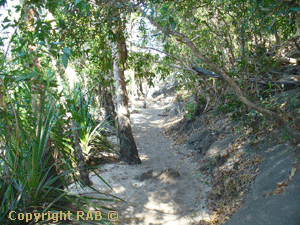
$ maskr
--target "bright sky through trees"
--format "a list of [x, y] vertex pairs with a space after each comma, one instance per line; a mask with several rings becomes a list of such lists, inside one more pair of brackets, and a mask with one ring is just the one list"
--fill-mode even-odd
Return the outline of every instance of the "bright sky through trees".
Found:
[[0, 19], [2, 27], [1, 25], [0, 29], [0, 37], [1, 39], [4, 38], [4, 40], [2, 40], [4, 46], [0, 45], [0, 48], [3, 48], [5, 52], [7, 49], [7, 45], [10, 39], [12, 34], [13, 34], [14, 30], [12, 27], [9, 27], [3, 30], [3, 26], [5, 25], [3, 22], [3, 20], [7, 17], [9, 18], [7, 19], [13, 20], [18, 18], [20, 14], [15, 12], [16, 11], [14, 7], [15, 6], [20, 4], [20, 2], [18, 0], [14, 1], [8, 0], [4, 7], [0, 7]]

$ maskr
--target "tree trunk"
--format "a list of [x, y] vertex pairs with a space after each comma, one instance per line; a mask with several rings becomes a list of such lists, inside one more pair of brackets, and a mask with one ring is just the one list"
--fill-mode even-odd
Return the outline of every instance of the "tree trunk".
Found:
[[125, 64], [127, 57], [127, 53], [125, 39], [123, 33], [119, 30], [118, 40], [113, 44], [114, 55], [115, 57], [113, 64], [116, 94], [116, 103], [117, 121], [118, 135], [120, 143], [120, 159], [129, 164], [140, 164], [141, 162], [140, 158], [139, 158], [137, 149], [136, 144], [132, 132], [130, 121], [130, 114], [128, 108], [128, 96], [126, 88], [125, 75], [124, 77]]
[[[71, 118], [71, 123], [74, 141], [75, 152], [76, 152], [79, 171], [80, 177], [81, 180], [84, 185], [91, 185], [92, 183], [89, 178], [89, 175], [85, 160], [80, 143], [79, 134], [77, 128], [76, 123], [73, 118], [72, 120]], [[56, 64], [54, 57], [50, 54], [51, 62], [52, 62], [52, 66], [55, 72], [58, 84], [57, 88], [60, 93], [64, 90], [63, 89], [61, 78], [58, 70]], [[63, 95], [62, 95], [60, 99], [60, 101], [64, 109], [66, 109], [66, 101]]]
[[[34, 56], [31, 65], [30, 63], [30, 68], [35, 69], [37, 73], [35, 79], [38, 81], [37, 84], [32, 83], [31, 87], [32, 93], [32, 106], [33, 112], [37, 109], [37, 118], [39, 118], [41, 113], [41, 108], [42, 100], [42, 95], [44, 87], [42, 83], [38, 82], [41, 78], [40, 62], [37, 56]], [[45, 180], [49, 180], [54, 177], [58, 177], [59, 174], [54, 165], [55, 161], [53, 154], [51, 143], [52, 143], [51, 137], [49, 136], [46, 146], [44, 150], [44, 154], [42, 160], [41, 169], [43, 164], [46, 164], [45, 169], [41, 174], [47, 174], [47, 179]], [[34, 32], [35, 28], [31, 24], [34, 19], [35, 15], [38, 19], [40, 14], [31, 7], [31, 9], [27, 0], [26, 0], [24, 9], [26, 14], [25, 19], [26, 24], [27, 22], [27, 30], [30, 32]], [[62, 181], [59, 177], [53, 184], [53, 186], [59, 188], [63, 188]], [[38, 48], [34, 45], [28, 45], [28, 51], [33, 53]], [[36, 125], [37, 129], [39, 127]]]
[[148, 88], [146, 84], [146, 88], [144, 89], [146, 89], [146, 93], [144, 97], [144, 101], [143, 108], [147, 108], [147, 100], [148, 92]]
[[71, 121], [74, 140], [75, 151], [77, 155], [77, 161], [80, 174], [80, 178], [83, 184], [86, 185], [92, 185], [92, 183], [89, 178], [89, 175], [85, 160], [84, 156], [82, 152], [82, 149], [80, 145], [79, 132], [78, 132], [76, 124], [74, 120], [72, 119]]
[[135, 75], [135, 71], [133, 70], [131, 74], [131, 81], [132, 95], [132, 99], [134, 99], [137, 95], [137, 89]]
[[112, 99], [112, 95], [108, 89], [107, 87], [103, 87], [103, 100], [105, 111], [105, 118], [109, 121], [111, 125], [115, 126], [115, 118], [116, 116], [114, 104]]
[[143, 89], [143, 85], [142, 78], [140, 78], [139, 81], [138, 92], [139, 90], [140, 96], [144, 96], [145, 95]]

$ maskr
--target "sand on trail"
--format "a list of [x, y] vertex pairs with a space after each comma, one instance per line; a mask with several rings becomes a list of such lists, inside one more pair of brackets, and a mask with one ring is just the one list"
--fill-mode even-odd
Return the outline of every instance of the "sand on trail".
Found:
[[[118, 214], [118, 220], [114, 224], [133, 224], [148, 225], [146, 224], [177, 225], [196, 224], [202, 219], [207, 219], [209, 216], [204, 206], [207, 199], [207, 194], [211, 188], [205, 182], [206, 178], [196, 169], [199, 167], [197, 163], [193, 161], [193, 152], [184, 145], [175, 145], [172, 139], [164, 134], [164, 126], [166, 118], [160, 115], [164, 113], [164, 109], [170, 104], [170, 99], [164, 99], [160, 101], [153, 101], [147, 104], [147, 109], [139, 108], [140, 113], [131, 113], [131, 120], [133, 133], [142, 163], [139, 165], [127, 165], [121, 162], [117, 163], [105, 164], [101, 169], [101, 176], [114, 190], [109, 189], [97, 176], [90, 174], [93, 183], [93, 187], [107, 194], [112, 194], [125, 200], [127, 203], [119, 202], [109, 205], [115, 208]], [[151, 170], [156, 174], [171, 168], [179, 172], [180, 176], [175, 178], [164, 176], [142, 180], [135, 179], [139, 176]], [[81, 192], [83, 191], [75, 188], [73, 192]]]

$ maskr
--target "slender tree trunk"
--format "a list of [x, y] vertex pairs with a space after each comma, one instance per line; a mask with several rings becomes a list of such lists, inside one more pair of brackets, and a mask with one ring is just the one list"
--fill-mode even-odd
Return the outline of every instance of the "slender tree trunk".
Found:
[[[79, 169], [80, 178], [83, 184], [86, 185], [91, 185], [92, 183], [89, 177], [88, 169], [87, 168], [85, 158], [83, 154], [82, 149], [80, 145], [80, 141], [79, 134], [77, 128], [76, 123], [74, 119], [71, 119], [71, 123], [74, 141], [74, 144], [75, 150], [77, 157], [77, 161]], [[58, 88], [57, 86], [59, 92], [62, 92], [63, 88], [61, 78], [58, 70], [56, 64], [54, 57], [50, 54], [51, 62], [52, 62], [52, 66], [55, 72], [58, 84]], [[64, 109], [66, 109], [66, 101], [62, 94], [60, 101]]]
[[148, 88], [146, 84], [145, 90], [146, 88], [145, 92], [146, 91], [145, 93], [144, 100], [143, 108], [147, 108], [147, 100], [148, 92]]
[[131, 74], [131, 82], [132, 94], [132, 98], [135, 98], [137, 95], [137, 89], [135, 75], [135, 71], [133, 70]]
[[126, 88], [125, 75], [124, 77], [125, 64], [127, 57], [127, 53], [125, 39], [123, 34], [119, 28], [118, 36], [118, 40], [113, 45], [114, 54], [115, 58], [113, 64], [114, 77], [115, 81], [116, 97], [116, 101], [117, 123], [118, 133], [120, 144], [120, 159], [129, 164], [140, 164], [141, 162], [140, 158], [139, 158], [137, 149], [136, 144], [132, 132], [130, 121], [130, 115], [128, 107], [128, 94]]
[[112, 95], [108, 89], [107, 87], [103, 87], [103, 102], [105, 110], [105, 118], [108, 118], [108, 120], [111, 124], [111, 125], [115, 126], [115, 118], [116, 116], [114, 104], [112, 99]]
[[99, 87], [95, 87], [93, 92], [94, 92], [95, 99], [96, 103], [96, 107], [99, 108], [101, 108], [103, 98], [102, 100], [101, 96], [102, 97], [101, 91], [101, 87], [100, 82], [98, 86]]
[[85, 158], [82, 152], [82, 149], [80, 145], [79, 132], [78, 132], [76, 124], [74, 120], [72, 119], [71, 121], [73, 134], [74, 140], [75, 151], [77, 155], [77, 161], [80, 174], [80, 178], [83, 184], [86, 185], [91, 185], [92, 183], [90, 179], [89, 180], [89, 175], [88, 170], [86, 164]]
[[246, 46], [244, 34], [244, 29], [242, 28], [240, 32], [240, 42], [241, 56], [243, 58], [245, 58]]
[[140, 78], [139, 81], [139, 91], [141, 94], [141, 96], [144, 96], [145, 95], [143, 89], [143, 85], [142, 78]]
[[[41, 78], [40, 62], [37, 56], [34, 56], [31, 64], [30, 65], [31, 68], [36, 70], [37, 74], [35, 78], [38, 81], [37, 84], [32, 83], [31, 87], [32, 93], [32, 106], [33, 112], [37, 109], [37, 117], [38, 119], [41, 113], [42, 95], [44, 87], [42, 83], [38, 82]], [[51, 179], [60, 175], [53, 164], [55, 163], [55, 159], [53, 155], [52, 147], [51, 143], [52, 143], [51, 137], [49, 135], [48, 141], [44, 150], [44, 154], [42, 158], [43, 164], [47, 163], [46, 164], [45, 169], [42, 173], [47, 175], [47, 180]], [[39, 17], [38, 12], [33, 9], [29, 4], [27, 0], [25, 0], [26, 5], [24, 7], [26, 15], [25, 17], [25, 21], [27, 24], [27, 30], [30, 32], [34, 32], [35, 27], [31, 24], [34, 20], [34, 16]], [[63, 188], [62, 181], [59, 177], [53, 184], [54, 187]], [[33, 53], [38, 48], [34, 45], [28, 45], [28, 51]], [[49, 171], [47, 174], [47, 169]]]

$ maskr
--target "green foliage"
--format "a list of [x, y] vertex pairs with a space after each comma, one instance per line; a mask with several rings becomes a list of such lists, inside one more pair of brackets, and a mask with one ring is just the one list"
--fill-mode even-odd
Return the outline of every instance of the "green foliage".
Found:
[[[96, 210], [103, 212], [103, 219], [100, 223], [110, 223], [105, 220], [105, 213], [108, 209], [103, 201], [112, 201], [106, 198], [79, 196], [61, 188], [56, 185], [70, 185], [68, 178], [72, 178], [75, 183], [79, 182], [77, 163], [73, 148], [73, 138], [70, 126], [70, 118], [76, 119], [82, 145], [88, 152], [92, 150], [98, 153], [105, 151], [115, 152], [103, 134], [105, 123], [96, 121], [91, 108], [93, 98], [88, 93], [85, 97], [78, 89], [67, 101], [68, 102], [66, 109], [60, 101], [62, 93], [57, 92], [56, 71], [52, 67], [52, 60], [49, 56], [54, 56], [54, 60], [59, 58], [66, 69], [72, 57], [78, 57], [82, 56], [73, 45], [71, 39], [65, 38], [67, 28], [73, 25], [62, 16], [57, 18], [57, 26], [54, 30], [43, 14], [37, 19], [30, 21], [35, 30], [29, 30], [23, 19], [24, 12], [23, 10], [19, 22], [7, 19], [5, 29], [12, 26], [16, 31], [9, 42], [11, 46], [9, 59], [0, 48], [0, 69], [1, 73], [0, 82], [0, 147], [0, 224], [16, 224], [16, 221], [12, 221], [7, 218], [9, 212], [13, 211], [26, 213], [35, 212], [43, 212], [70, 211], [78, 210], [87, 211], [87, 207], [92, 207]], [[54, 162], [46, 157], [45, 151], [50, 149], [47, 155], [54, 155]], [[32, 67], [33, 63], [38, 58], [39, 68]], [[101, 194], [99, 191], [90, 187], [86, 187], [95, 193]], [[53, 169], [58, 170], [58, 176], [52, 176]], [[47, 5], [37, 3], [36, 7], [43, 7]], [[82, 4], [82, 9], [89, 9]], [[78, 47], [82, 43], [79, 38]], [[1, 36], [1, 41], [6, 38]], [[19, 223], [24, 225], [24, 220]], [[34, 51], [28, 50], [34, 47]], [[94, 171], [98, 177], [102, 178]]]
[[187, 115], [184, 117], [187, 118], [189, 120], [195, 119], [196, 109], [195, 104], [191, 101], [189, 101], [186, 105], [186, 107], [185, 105], [187, 111]]
[[70, 113], [76, 124], [79, 132], [80, 142], [82, 148], [83, 148], [84, 153], [88, 156], [92, 151], [95, 155], [96, 152], [98, 155], [104, 152], [111, 152], [118, 154], [113, 148], [106, 138], [103, 136], [106, 123], [105, 121], [98, 123], [95, 119], [97, 116], [96, 112], [92, 109], [93, 101], [93, 97], [88, 94], [84, 95], [80, 90], [80, 88], [76, 88], [68, 98], [66, 99], [67, 103], [66, 107], [68, 112]]
[[158, 67], [153, 63], [158, 59], [157, 55], [153, 55], [149, 53], [141, 52], [131, 52], [129, 58], [130, 63], [130, 67], [129, 68], [134, 70], [135, 78], [137, 80], [145, 78], [147, 81], [149, 86], [154, 86], [153, 79], [155, 78], [155, 74], [158, 70]]
[[[25, 11], [20, 5], [16, 5], [16, 11], [21, 13], [20, 17], [15, 21], [9, 17], [4, 18], [1, 24], [0, 51], [1, 86], [0, 91], [1, 114], [0, 133], [1, 156], [0, 165], [0, 223], [6, 224], [6, 217], [9, 210], [31, 211], [34, 205], [39, 211], [63, 208], [57, 203], [72, 198], [80, 204], [89, 205], [88, 200], [52, 187], [58, 177], [47, 180], [40, 174], [49, 172], [41, 162], [48, 140], [53, 141], [53, 152], [59, 156], [54, 166], [62, 171], [60, 179], [69, 173], [76, 182], [76, 159], [73, 155], [73, 139], [69, 120], [74, 119], [79, 132], [81, 144], [86, 154], [92, 151], [100, 155], [102, 151], [114, 151], [103, 135], [104, 122], [96, 121], [92, 107], [93, 103], [93, 93], [85, 90], [85, 95], [82, 90], [99, 83], [103, 86], [110, 86], [114, 82], [111, 75], [113, 56], [110, 44], [121, 38], [117, 30], [122, 30], [128, 38], [126, 23], [130, 14], [136, 17], [133, 2], [115, 1], [97, 1], [93, 4], [88, 1], [77, 0], [73, 1], [29, 1], [35, 12], [34, 19], [28, 23], [24, 21]], [[278, 66], [275, 57], [279, 52], [279, 44], [296, 37], [298, 27], [297, 18], [300, 10], [297, 1], [257, 1], [225, 0], [201, 1], [192, 0], [188, 1], [145, 1], [139, 2], [151, 17], [167, 30], [181, 32], [191, 39], [204, 55], [226, 71], [244, 86], [249, 73], [268, 77], [268, 71]], [[145, 20], [138, 18], [140, 22], [139, 29], [142, 45], [157, 44], [162, 50], [170, 55], [162, 57], [144, 52], [129, 52], [128, 68], [135, 70], [136, 79], [147, 79], [149, 85], [153, 85], [154, 78], [158, 76], [162, 80], [175, 73], [180, 85], [201, 95], [198, 105], [206, 104], [204, 96], [220, 92], [224, 86], [222, 81], [210, 79], [193, 74], [188, 69], [195, 65], [205, 68], [204, 64], [192, 54], [190, 49], [182, 45], [183, 40], [176, 39], [165, 32], [161, 32], [148, 27]], [[84, 82], [69, 95], [55, 91], [57, 84], [52, 61], [49, 56], [53, 56], [65, 69], [72, 63]], [[226, 94], [224, 100], [217, 108], [217, 113], [232, 113], [233, 118], [249, 124], [257, 119], [257, 113], [245, 109], [240, 101], [232, 95]], [[197, 112], [197, 107], [192, 101], [186, 105], [188, 119], [193, 119]], [[278, 110], [276, 102], [263, 100], [262, 103], [266, 108]], [[10, 45], [10, 59], [2, 48], [7, 41]], [[13, 27], [15, 31], [10, 40], [3, 34]], [[55, 16], [53, 21], [47, 21], [45, 14], [48, 10]], [[38, 57], [40, 68], [32, 68], [33, 63]], [[269, 95], [275, 91], [271, 87], [262, 94]], [[33, 105], [32, 101], [41, 99], [41, 106]], [[59, 101], [63, 94], [66, 100], [65, 107]], [[41, 209], [46, 203], [51, 208]], [[218, 97], [210, 96], [210, 100]], [[1, 6], [7, 1], [1, 1]]]
[[[72, 163], [67, 159], [72, 155], [63, 154], [65, 157], [56, 162], [49, 168], [46, 167], [49, 158], [44, 158], [48, 140], [60, 134], [53, 135], [54, 129], [53, 129], [62, 118], [62, 115], [59, 106], [52, 93], [47, 93], [47, 87], [43, 91], [41, 107], [40, 110], [36, 107], [32, 109], [30, 99], [31, 93], [25, 89], [17, 89], [15, 93], [11, 96], [11, 106], [5, 110], [1, 110], [1, 124], [6, 125], [0, 127], [1, 131], [0, 141], [1, 145], [0, 170], [0, 224], [17, 224], [7, 218], [9, 212], [12, 211], [29, 213], [34, 211], [39, 213], [55, 210], [71, 210], [65, 206], [71, 203], [79, 206], [78, 210], [86, 210], [83, 206], [88, 205], [104, 212], [102, 206], [96, 205], [91, 200], [103, 201], [109, 199], [93, 198], [87, 198], [70, 193], [69, 191], [58, 188], [54, 185], [58, 179], [63, 179], [65, 175], [72, 174], [75, 178], [76, 168], [72, 168]], [[70, 170], [66, 171], [57, 177], [48, 178], [47, 175], [51, 169], [62, 161], [68, 162]], [[51, 151], [59, 150], [57, 147]], [[24, 225], [24, 220], [19, 223]], [[62, 183], [59, 185], [65, 185], [68, 183]], [[17, 85], [15, 82], [10, 86]], [[20, 83], [20, 87], [24, 86]], [[56, 152], [60, 154], [63, 152]]]
[[240, 119], [242, 115], [244, 115], [243, 105], [241, 101], [237, 99], [237, 97], [231, 94], [227, 94], [226, 96], [225, 94], [225, 101], [223, 102], [217, 107], [216, 112], [219, 113], [225, 113], [225, 114], [229, 113], [233, 113], [232, 116], [233, 119]]

